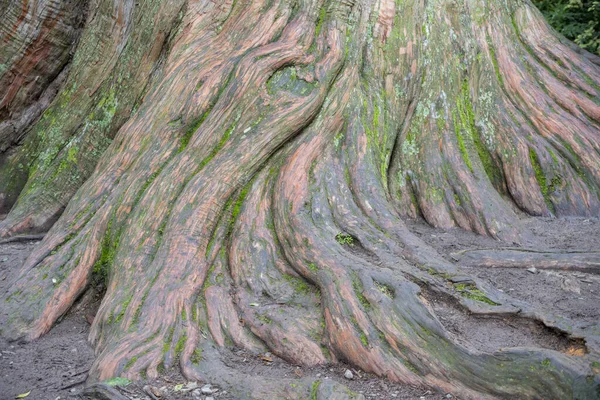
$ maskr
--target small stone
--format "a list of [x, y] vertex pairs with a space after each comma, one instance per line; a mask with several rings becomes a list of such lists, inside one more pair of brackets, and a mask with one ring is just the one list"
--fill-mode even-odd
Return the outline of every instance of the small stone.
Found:
[[353, 373], [348, 369], [347, 369], [344, 374], [344, 377], [347, 379], [352, 380], [354, 377]]
[[201, 388], [201, 392], [204, 394], [212, 394], [213, 392], [212, 388], [210, 384], [206, 384]]
[[323, 374], [319, 373], [315, 376], [320, 377], [321, 377], [321, 375]]
[[446, 398], [449, 398], [447, 399], [453, 398], [453, 395], [449, 393], [447, 395], [446, 393]]
[[200, 389], [194, 389], [196, 390], [192, 391], [192, 397], [197, 400], [201, 399], [202, 397], [202, 393]]
[[579, 283], [576, 279], [570, 279], [568, 278], [563, 280], [561, 284], [561, 288], [565, 291], [570, 292], [577, 294], [581, 294], [581, 289]]
[[533, 267], [532, 268], [528, 268], [527, 271], [533, 274], [537, 274], [538, 272], [537, 268]]
[[204, 399], [206, 400], [215, 400], [214, 397], [210, 396], [209, 396]]

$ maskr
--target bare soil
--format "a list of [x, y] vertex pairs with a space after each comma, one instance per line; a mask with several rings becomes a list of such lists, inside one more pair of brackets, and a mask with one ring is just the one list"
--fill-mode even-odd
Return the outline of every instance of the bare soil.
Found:
[[[90, 291], [47, 335], [31, 343], [8, 343], [0, 338], [0, 400], [13, 399], [20, 394], [30, 392], [28, 399], [54, 400], [79, 398], [94, 358], [93, 350], [87, 341], [89, 322], [101, 300], [99, 295]], [[600, 322], [600, 275], [580, 272], [554, 271], [547, 270], [532, 272], [523, 269], [505, 268], [465, 268], [468, 273], [483, 280], [518, 299], [528, 302], [544, 311], [553, 312], [572, 319], [576, 323], [592, 327]], [[522, 319], [482, 318], [467, 314], [461, 308], [438, 297], [424, 292], [424, 296], [441, 322], [460, 343], [474, 351], [491, 352], [502, 348], [536, 346], [562, 351], [573, 351], [579, 344], [538, 323]], [[266, 362], [254, 355], [235, 349], [228, 349], [225, 356], [225, 364], [233, 366], [248, 375], [276, 377], [310, 377], [335, 380], [364, 395], [366, 399], [417, 399], [436, 400], [458, 397], [430, 388], [419, 388], [393, 383], [343, 365], [333, 365], [314, 368], [304, 368], [291, 365], [271, 355], [273, 362]], [[594, 251], [600, 250], [600, 220], [595, 218], [554, 219], [550, 218], [528, 218], [521, 221], [525, 234], [519, 246], [551, 250], [560, 249]], [[420, 221], [410, 221], [411, 230], [433, 246], [449, 260], [453, 260], [451, 253], [468, 249], [497, 248], [517, 245], [510, 243], [504, 243], [457, 229], [445, 230], [434, 229]], [[176, 370], [170, 370], [158, 380], [137, 382], [118, 389], [128, 399], [154, 399], [148, 392], [158, 393], [162, 399], [205, 399], [206, 395], [199, 395], [194, 383], [188, 383]], [[0, 293], [4, 292], [12, 280], [15, 272], [36, 244], [35, 241], [0, 245]], [[212, 386], [218, 390], [211, 395], [215, 399], [234, 399], [231, 388]], [[351, 369], [355, 377], [351, 380], [344, 378], [345, 369]], [[207, 382], [197, 382], [198, 390]]]

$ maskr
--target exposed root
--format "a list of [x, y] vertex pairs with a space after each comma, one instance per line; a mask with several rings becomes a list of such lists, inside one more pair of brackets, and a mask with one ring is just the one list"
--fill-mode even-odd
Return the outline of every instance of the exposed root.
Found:
[[[430, 2], [425, 6], [384, 0], [370, 4], [317, 2], [251, 1], [194, 4], [182, 17], [181, 28], [171, 43], [162, 74], [133, 117], [110, 126], [123, 125], [91, 176], [70, 201], [63, 215], [27, 260], [6, 299], [0, 305], [0, 317], [7, 336], [32, 339], [44, 334], [90, 284], [100, 279], [107, 289], [89, 335], [97, 351], [91, 379], [156, 377], [163, 369], [179, 363], [185, 376], [239, 388], [239, 398], [305, 398], [338, 390], [329, 383], [265, 379], [259, 385], [225, 365], [224, 356], [233, 345], [256, 355], [267, 350], [291, 362], [310, 366], [343, 360], [375, 374], [414, 385], [433, 385], [469, 399], [514, 396], [526, 398], [590, 397], [597, 393], [600, 377], [591, 366], [599, 352], [598, 333], [572, 325], [571, 321], [541, 312], [467, 275], [408, 230], [401, 217], [419, 213], [434, 226], [458, 226], [486, 235], [518, 242], [520, 233], [512, 224], [521, 212], [537, 215], [598, 215], [598, 139], [597, 68], [569, 48], [555, 44], [528, 5]], [[521, 334], [529, 323], [544, 331], [545, 339], [525, 347], [470, 348], [443, 323], [432, 299], [441, 299], [468, 318], [513, 324]], [[475, 250], [460, 255], [467, 265], [502, 266], [525, 265], [598, 271], [597, 253], [570, 254], [506, 250]], [[0, 227], [1, 237], [46, 224], [49, 216], [29, 212], [24, 201]], [[46, 212], [51, 213], [71, 195], [61, 194]], [[174, 18], [166, 2], [162, 11]]]
[[10, 237], [6, 239], [0, 240], [0, 245], [9, 243], [18, 242], [33, 241], [37, 241], [42, 240], [45, 236], [47, 234], [43, 233], [45, 234], [31, 235], [19, 235]]
[[596, 274], [600, 274], [600, 252], [570, 251], [543, 251], [527, 249], [475, 249], [455, 253], [453, 256], [465, 266], [497, 268], [529, 268], [561, 270], [574, 270]]

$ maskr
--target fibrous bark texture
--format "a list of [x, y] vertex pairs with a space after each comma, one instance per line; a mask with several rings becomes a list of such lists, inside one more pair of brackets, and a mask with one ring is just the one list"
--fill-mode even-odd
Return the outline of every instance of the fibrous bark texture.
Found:
[[0, 10], [0, 107], [0, 156], [18, 142], [26, 129], [38, 118], [56, 94], [66, 75], [65, 70], [82, 27], [85, 16], [86, 0], [59, 1], [43, 0], [5, 2]]
[[[0, 308], [3, 336], [34, 339], [46, 333], [90, 285], [104, 281], [106, 292], [89, 334], [98, 354], [90, 375], [95, 378], [154, 376], [177, 361], [187, 378], [248, 381], [220, 362], [221, 349], [232, 345], [256, 352], [268, 350], [293, 363], [312, 365], [344, 361], [395, 381], [436, 386], [468, 398], [595, 398], [600, 394], [599, 332], [532, 308], [463, 273], [408, 230], [402, 218], [420, 216], [435, 227], [459, 227], [503, 240], [520, 241], [514, 222], [522, 215], [598, 216], [600, 212], [600, 61], [557, 36], [528, 1], [438, 0], [259, 1], [100, 1], [93, 4], [64, 88], [4, 167], [1, 186], [5, 199], [18, 199], [0, 226], [0, 237], [52, 228], [26, 262]], [[486, 353], [464, 347], [442, 326], [429, 302], [435, 297], [473, 314], [536, 320], [569, 339], [566, 349], [512, 348]], [[504, 254], [472, 253], [464, 261], [493, 267], [510, 258], [515, 266], [533, 263], [550, 268], [565, 264], [597, 271], [597, 254], [524, 254], [508, 251]], [[281, 380], [258, 386], [246, 381], [241, 397], [306, 398], [311, 383], [293, 384]]]

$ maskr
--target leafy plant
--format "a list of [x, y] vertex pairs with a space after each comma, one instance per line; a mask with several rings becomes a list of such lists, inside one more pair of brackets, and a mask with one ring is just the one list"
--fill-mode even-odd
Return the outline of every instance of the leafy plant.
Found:
[[553, 28], [569, 39], [588, 51], [600, 55], [600, 0], [533, 0], [534, 4], [539, 8]]
[[342, 245], [347, 245], [352, 246], [354, 242], [354, 239], [351, 235], [343, 233], [338, 233], [335, 238], [338, 243]]

